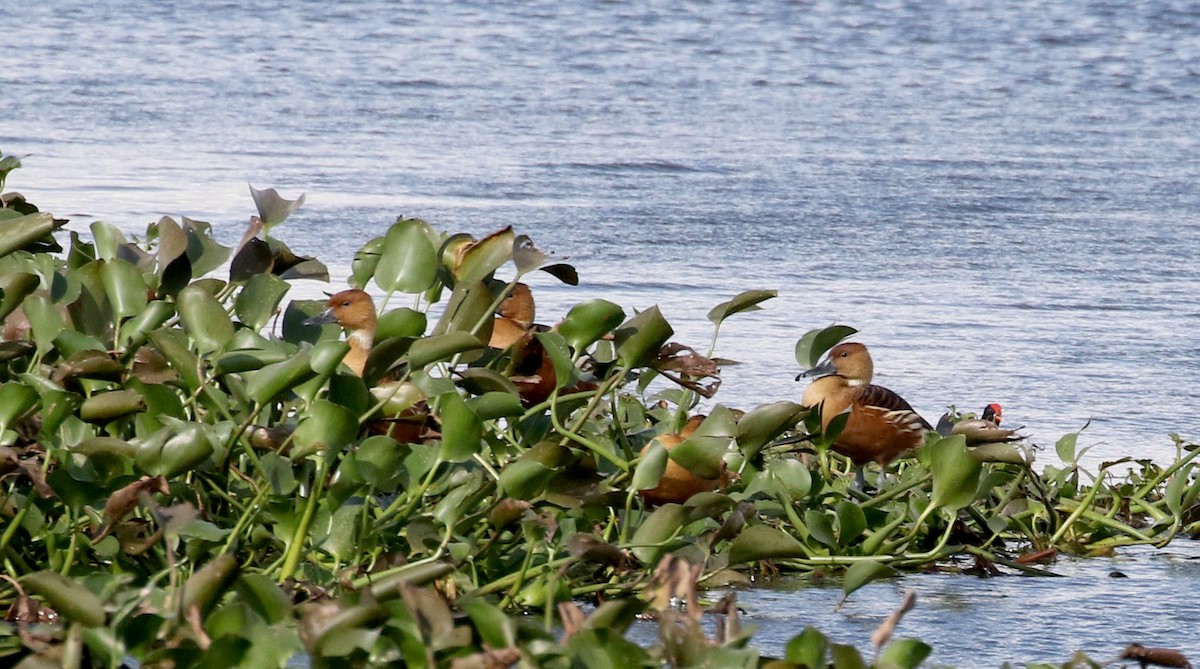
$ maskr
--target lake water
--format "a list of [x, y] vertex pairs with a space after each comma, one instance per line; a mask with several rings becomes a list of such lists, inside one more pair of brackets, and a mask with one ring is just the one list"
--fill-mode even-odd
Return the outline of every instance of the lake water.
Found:
[[[165, 214], [211, 221], [223, 242], [235, 244], [253, 210], [247, 183], [309, 200], [277, 233], [298, 252], [319, 256], [343, 286], [352, 252], [402, 214], [423, 217], [439, 229], [483, 234], [509, 224], [578, 267], [582, 285], [563, 287], [548, 275], [532, 277], [542, 322], [555, 322], [574, 303], [599, 296], [638, 310], [658, 303], [683, 342], [702, 348], [712, 334], [706, 311], [744, 289], [778, 289], [780, 297], [726, 324], [716, 354], [744, 363], [727, 369], [719, 400], [739, 408], [800, 396], [793, 346], [803, 332], [835, 322], [856, 326], [875, 356], [878, 382], [900, 392], [932, 422], [951, 404], [973, 411], [995, 400], [1044, 447], [1091, 420], [1081, 439], [1090, 465], [1123, 456], [1171, 458], [1170, 432], [1199, 439], [1200, 287], [1200, 10], [1184, 2], [764, 2], [760, 3], [600, 2], [211, 2], [33, 2], [7, 12], [0, 150], [28, 157], [7, 184], [81, 230], [98, 218], [135, 232]], [[911, 584], [928, 594], [900, 633], [922, 636], [938, 647], [936, 661], [995, 667], [1001, 660], [1046, 659], [1047, 642], [1109, 658], [1141, 628], [1167, 630], [1154, 641], [1199, 653], [1195, 601], [1181, 601], [1181, 559], [1142, 557], [1156, 566], [1125, 582], [1162, 604], [1131, 617], [1121, 604], [1078, 601], [1085, 614], [1061, 617], [1063, 582], [915, 577], [861, 592], [886, 595], [863, 628], [871, 629]], [[825, 629], [854, 628], [855, 613], [778, 590], [743, 595], [742, 603], [775, 625], [762, 636], [767, 647], [811, 622]], [[1066, 590], [1108, 592], [1116, 581], [1082, 575], [1103, 567], [1079, 566]], [[328, 286], [312, 283], [296, 293], [312, 298]], [[987, 641], [956, 652], [965, 637]]]

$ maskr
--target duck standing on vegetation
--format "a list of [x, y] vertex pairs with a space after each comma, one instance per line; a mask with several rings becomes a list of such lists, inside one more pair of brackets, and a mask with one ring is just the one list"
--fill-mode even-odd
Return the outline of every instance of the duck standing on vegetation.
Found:
[[492, 333], [488, 345], [492, 348], [510, 351], [510, 363], [506, 374], [517, 389], [524, 406], [531, 406], [546, 400], [555, 389], [557, 378], [552, 361], [534, 333], [550, 329], [534, 323], [536, 311], [532, 293], [528, 285], [518, 281], [500, 304], [493, 322]]
[[823, 363], [798, 375], [796, 381], [808, 376], [814, 379], [803, 395], [802, 406], [820, 408], [822, 431], [826, 430], [835, 417], [849, 409], [850, 414], [844, 427], [831, 445], [832, 449], [850, 458], [856, 466], [856, 479], [860, 489], [866, 485], [862, 467], [873, 460], [886, 470], [889, 464], [901, 454], [922, 445], [926, 433], [934, 429], [902, 397], [888, 389], [871, 383], [873, 376], [873, 361], [865, 345], [848, 341], [833, 348]]
[[304, 325], [309, 326], [336, 323], [346, 330], [350, 350], [342, 361], [359, 376], [363, 375], [366, 362], [373, 346], [377, 323], [377, 315], [373, 300], [366, 292], [356, 289], [348, 289], [332, 295], [326, 303], [327, 308], [319, 314], [303, 321]]

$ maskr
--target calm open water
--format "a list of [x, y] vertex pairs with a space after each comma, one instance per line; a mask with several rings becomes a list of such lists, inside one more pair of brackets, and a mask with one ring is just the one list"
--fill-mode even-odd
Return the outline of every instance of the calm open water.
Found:
[[[97, 217], [135, 232], [164, 214], [210, 220], [223, 242], [236, 243], [253, 208], [246, 183], [309, 199], [278, 233], [297, 251], [324, 259], [342, 285], [352, 253], [400, 214], [421, 216], [440, 229], [483, 234], [509, 224], [579, 267], [582, 284], [566, 288], [547, 275], [532, 278], [543, 322], [554, 322], [575, 302], [602, 296], [633, 310], [659, 304], [685, 344], [707, 345], [709, 308], [745, 289], [779, 289], [764, 311], [733, 318], [723, 330], [717, 353], [744, 363], [727, 369], [719, 400], [740, 408], [800, 396], [793, 345], [804, 331], [836, 322], [855, 325], [875, 355], [878, 382], [899, 391], [932, 422], [950, 403], [971, 411], [995, 400], [1043, 446], [1091, 421], [1080, 440], [1090, 464], [1127, 455], [1171, 458], [1169, 431], [1200, 440], [1195, 408], [1200, 402], [1200, 225], [1200, 10], [1185, 2], [779, 2], [711, 4], [670, 1], [494, 3], [78, 1], [10, 5], [1, 75], [0, 150], [28, 157], [7, 184], [82, 230]], [[1005, 660], [1064, 659], [1076, 647], [1107, 659], [1128, 640], [1173, 645], [1200, 657], [1194, 587], [1193, 547], [1180, 546], [1171, 555], [1138, 554], [1134, 579], [1111, 580], [1097, 563], [1063, 566], [1071, 580], [988, 580], [925, 576], [869, 587], [835, 615], [836, 590], [751, 592], [741, 597], [769, 652], [809, 622], [861, 642], [911, 585], [923, 600], [899, 631], [932, 641], [937, 662], [992, 667]], [[311, 298], [327, 286], [313, 283], [296, 292]]]

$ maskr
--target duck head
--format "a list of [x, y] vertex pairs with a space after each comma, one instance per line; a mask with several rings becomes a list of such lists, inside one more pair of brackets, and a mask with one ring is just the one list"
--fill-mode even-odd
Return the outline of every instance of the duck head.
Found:
[[999, 426], [1002, 420], [1002, 407], [997, 403], [990, 403], [984, 409], [980, 419], [990, 421]]
[[831, 349], [825, 360], [817, 366], [803, 372], [795, 378], [798, 381], [806, 376], [814, 379], [834, 375], [844, 378], [848, 385], [862, 385], [869, 384], [873, 376], [873, 361], [865, 345], [855, 342], [846, 342], [838, 345]]
[[513, 287], [505, 299], [500, 304], [497, 311], [500, 317], [511, 319], [527, 330], [533, 325], [535, 317], [535, 305], [531, 290], [527, 284], [518, 282]]
[[327, 308], [319, 314], [304, 321], [303, 324], [309, 326], [336, 323], [347, 331], [347, 340], [352, 348], [343, 361], [353, 370], [361, 376], [364, 370], [367, 357], [372, 347], [377, 325], [377, 317], [373, 300], [365, 291], [354, 289], [350, 289], [332, 295], [326, 303]]
[[354, 289], [350, 289], [331, 295], [326, 304], [326, 309], [317, 315], [305, 320], [303, 324], [309, 326], [337, 323], [348, 331], [369, 330], [373, 333], [376, 327], [377, 319], [374, 303], [371, 297], [365, 291]]

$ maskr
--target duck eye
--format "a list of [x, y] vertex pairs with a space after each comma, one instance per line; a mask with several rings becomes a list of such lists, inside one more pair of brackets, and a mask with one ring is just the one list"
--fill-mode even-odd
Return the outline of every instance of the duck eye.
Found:
[[347, 307], [350, 306], [350, 302], [348, 299], [346, 302], [345, 300], [342, 304], [343, 307]]
[[840, 355], [841, 356], [838, 356], [843, 358], [848, 356], [848, 352], [843, 351]]

